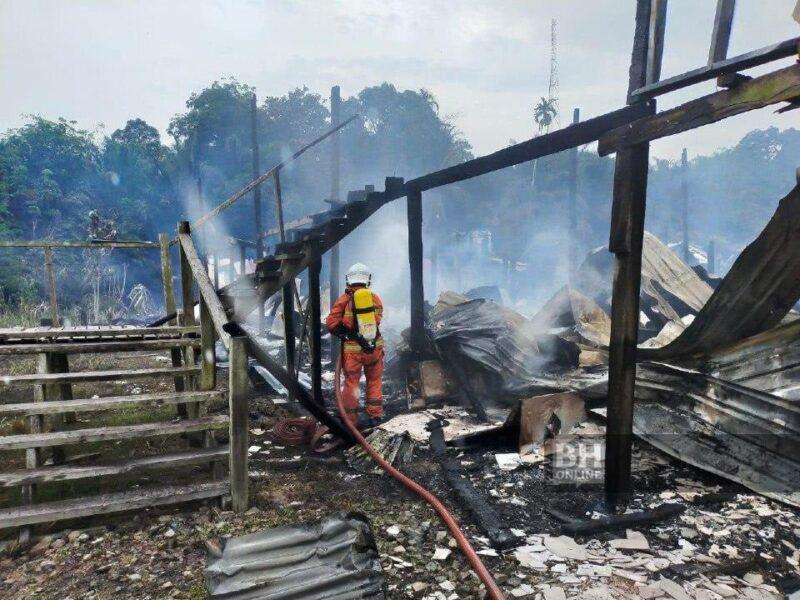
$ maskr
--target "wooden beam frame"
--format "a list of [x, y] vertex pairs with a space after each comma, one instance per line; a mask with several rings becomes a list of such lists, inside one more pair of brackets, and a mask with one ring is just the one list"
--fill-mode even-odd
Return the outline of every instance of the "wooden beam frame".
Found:
[[[649, 144], [642, 143], [618, 153], [615, 166], [612, 218], [609, 248], [615, 255], [609, 357], [608, 405], [607, 419], [605, 472], [605, 490], [608, 503], [613, 508], [628, 501], [631, 490], [631, 459], [634, 391], [638, 334], [642, 252], [649, 160]], [[631, 96], [630, 92], [646, 82], [648, 75], [661, 70], [652, 54], [654, 50], [652, 28], [663, 33], [665, 28], [652, 16], [656, 3], [649, 0], [637, 0], [636, 23], [629, 81], [629, 103]]]
[[[575, 271], [578, 265], [578, 245], [579, 241], [578, 228], [578, 157], [578, 148], [576, 147], [569, 151], [568, 174], [568, 205], [567, 210], [569, 233], [568, 259], [569, 279], [571, 283], [574, 277]], [[573, 124], [580, 123], [580, 108], [575, 108], [573, 112]]]
[[651, 116], [642, 118], [627, 125], [614, 129], [601, 137], [598, 148], [599, 155], [604, 156], [620, 150], [620, 149], [670, 136], [719, 121], [726, 118], [782, 102], [789, 102], [800, 98], [800, 64], [796, 64], [745, 82], [735, 88], [714, 93]]
[[800, 42], [800, 36], [785, 41], [708, 65], [650, 84], [643, 85], [630, 92], [631, 100], [646, 100], [706, 81], [714, 80], [719, 76], [738, 72], [779, 60], [792, 57], [797, 55]]
[[249, 183], [243, 188], [224, 201], [216, 207], [199, 218], [192, 224], [192, 228], [199, 228], [215, 217], [252, 191], [258, 186], [272, 177], [283, 168], [298, 158], [308, 150], [329, 137], [359, 117], [359, 115], [354, 115], [336, 127], [333, 128], [293, 153], [290, 157], [283, 161]]
[[408, 249], [408, 256], [410, 271], [410, 344], [412, 352], [418, 359], [421, 355], [425, 347], [424, 308], [423, 257], [422, 224], [423, 219], [422, 204], [422, 191], [412, 190], [407, 197]]
[[[330, 198], [332, 202], [339, 202], [341, 193], [341, 139], [339, 135], [331, 137], [331, 183]], [[329, 301], [331, 308], [340, 295], [340, 254], [339, 245], [335, 244], [330, 248], [328, 265], [329, 293]], [[335, 126], [339, 124], [341, 117], [341, 94], [339, 86], [332, 86], [330, 97], [331, 125]], [[339, 346], [335, 343], [331, 343], [331, 361], [335, 367], [339, 354]]]
[[410, 190], [423, 191], [469, 179], [492, 172], [593, 142], [609, 131], [632, 122], [648, 113], [647, 108], [639, 103], [585, 121], [508, 147], [491, 154], [464, 162], [408, 181], [398, 198]]
[[718, 0], [715, 15], [714, 26], [709, 53], [708, 65], [712, 65], [726, 59], [731, 35], [736, 3], [736, 0]]
[[[308, 299], [311, 323], [310, 340], [310, 356], [312, 387], [312, 395], [317, 405], [324, 406], [324, 400], [322, 392], [322, 366], [321, 335], [322, 322], [321, 317], [321, 294], [320, 285], [321, 259], [318, 258], [309, 265], [309, 295]], [[332, 336], [331, 344], [335, 346], [335, 341]]]
[[[296, 358], [294, 316], [294, 304], [293, 281], [290, 281], [281, 288], [282, 294], [282, 306], [284, 326], [284, 338], [285, 360], [286, 370], [290, 373], [296, 373]], [[294, 394], [287, 388], [289, 401], [295, 401]]]
[[652, 84], [658, 82], [661, 76], [661, 69], [663, 54], [666, 24], [667, 6], [667, 0], [651, 0], [651, 6], [648, 39], [648, 49], [646, 79], [647, 84]]
[[39, 248], [102, 248], [129, 249], [160, 249], [159, 243], [142, 241], [107, 241], [103, 240], [89, 241], [69, 241], [47, 240], [34, 240], [30, 241], [20, 240], [15, 241], [0, 241], [0, 247]]
[[231, 336], [229, 350], [229, 443], [229, 471], [232, 505], [233, 510], [239, 512], [245, 512], [249, 505], [248, 453], [249, 441], [248, 402], [248, 358], [247, 339], [241, 336]]

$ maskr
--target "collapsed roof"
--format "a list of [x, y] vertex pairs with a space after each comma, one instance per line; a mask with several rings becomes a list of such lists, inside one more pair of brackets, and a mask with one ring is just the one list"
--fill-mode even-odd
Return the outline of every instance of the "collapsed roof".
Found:
[[[755, 491], [800, 507], [800, 452], [800, 410], [794, 403], [800, 396], [800, 323], [789, 312], [800, 297], [800, 186], [786, 196], [761, 234], [744, 250], [715, 291], [664, 244], [651, 234], [645, 233], [642, 272], [642, 313], [650, 347], [640, 347], [637, 373], [634, 413], [634, 433], [667, 453], [696, 466], [738, 482]], [[591, 253], [577, 272], [572, 287], [561, 288], [532, 319], [488, 301], [472, 300], [450, 293], [444, 293], [432, 316], [434, 342], [448, 351], [441, 353], [446, 361], [469, 359], [474, 373], [489, 373], [488, 381], [495, 382], [490, 400], [511, 405], [504, 395], [546, 391], [577, 390], [590, 399], [606, 396], [607, 370], [604, 364], [583, 370], [583, 353], [592, 353], [604, 361], [610, 332], [609, 316], [614, 257], [604, 249]]]

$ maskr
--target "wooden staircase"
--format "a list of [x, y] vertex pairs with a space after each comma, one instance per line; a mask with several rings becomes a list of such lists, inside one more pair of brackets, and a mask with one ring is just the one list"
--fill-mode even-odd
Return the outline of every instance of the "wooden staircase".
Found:
[[257, 261], [255, 273], [241, 278], [220, 290], [220, 297], [225, 307], [235, 320], [242, 321], [258, 306], [289, 283], [300, 273], [363, 223], [379, 209], [389, 202], [405, 195], [404, 179], [395, 177], [386, 177], [384, 192], [375, 192], [370, 185], [363, 190], [349, 192], [345, 203], [338, 204], [329, 210], [312, 215], [303, 220], [310, 220], [310, 226], [292, 230], [289, 235], [290, 239], [275, 246], [271, 255]]
[[[218, 445], [215, 432], [229, 428], [228, 414], [208, 414], [209, 403], [227, 405], [225, 391], [215, 389], [215, 380], [202, 374], [214, 371], [214, 335], [202, 338], [203, 325], [150, 328], [130, 327], [17, 328], [0, 330], [0, 356], [8, 366], [31, 355], [37, 356], [37, 373], [0, 375], [0, 389], [6, 388], [6, 399], [11, 386], [25, 386], [32, 392], [26, 401], [0, 403], [0, 421], [5, 435], [0, 436], [0, 451], [4, 456], [25, 451], [25, 467], [0, 473], [0, 491], [7, 492], [10, 506], [0, 509], [0, 528], [21, 527], [21, 537], [30, 535], [30, 526], [94, 515], [116, 513], [148, 507], [228, 496], [230, 485], [223, 472], [229, 453], [227, 445]], [[151, 368], [70, 371], [68, 355], [127, 353], [128, 359], [165, 350], [171, 358], [171, 366]], [[103, 388], [117, 388], [121, 382], [169, 379], [172, 390], [149, 393], [73, 398], [73, 385], [103, 382]], [[101, 457], [123, 448], [122, 456], [112, 459], [85, 459], [72, 465], [66, 451], [96, 442]], [[184, 483], [157, 487], [130, 486], [130, 481], [152, 471], [170, 471], [170, 478]], [[40, 502], [39, 497], [63, 497], [65, 491], [85, 487], [84, 480], [94, 480], [104, 493]], [[142, 439], [171, 438], [168, 452], [154, 455], [135, 446]], [[14, 433], [11, 425], [22, 418], [27, 433]], [[206, 475], [198, 481], [198, 468], [208, 467]], [[152, 421], [154, 411], [161, 411], [161, 420]], [[119, 423], [130, 419], [144, 422]], [[52, 457], [45, 462], [45, 453]]]
[[[302, 219], [308, 226], [291, 230], [286, 242], [279, 243], [274, 248], [272, 254], [257, 260], [255, 273], [241, 277], [217, 293], [228, 319], [241, 323], [267, 299], [283, 289], [285, 299], [292, 296], [288, 287], [299, 273], [307, 269], [318, 276], [322, 255], [332, 248], [386, 204], [407, 194], [403, 178], [386, 177], [384, 192], [376, 192], [372, 186], [348, 193], [347, 201], [333, 206], [330, 210], [318, 213]], [[262, 351], [254, 337], [245, 334], [248, 339], [248, 352], [286, 387], [315, 418], [328, 427], [331, 433], [348, 442], [353, 442], [351, 434], [314, 396], [321, 397], [321, 393], [310, 394], [297, 383], [296, 377], [282, 366], [272, 361], [267, 353]], [[312, 293], [318, 292], [318, 285], [311, 285]], [[311, 305], [319, 304], [319, 300], [312, 300]], [[311, 331], [319, 328], [312, 323]]]

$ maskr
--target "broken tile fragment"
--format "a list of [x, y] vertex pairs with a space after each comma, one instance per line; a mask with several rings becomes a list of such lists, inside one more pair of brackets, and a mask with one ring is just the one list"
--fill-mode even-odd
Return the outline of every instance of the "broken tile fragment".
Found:
[[451, 553], [451, 550], [446, 548], [436, 548], [432, 558], [436, 560], [442, 561], [447, 559]]
[[551, 587], [543, 591], [544, 600], [566, 600], [566, 595], [564, 591], [561, 587]]
[[626, 532], [626, 538], [610, 540], [609, 544], [611, 548], [619, 550], [645, 551], [651, 549], [646, 538], [641, 532], [630, 530]]
[[677, 583], [669, 579], [661, 577], [663, 578], [657, 582], [659, 588], [665, 592], [675, 600], [692, 600], [691, 596], [687, 594], [683, 587]]
[[588, 554], [585, 548], [577, 543], [573, 538], [564, 535], [556, 537], [545, 537], [543, 542], [545, 546], [550, 552], [563, 559], [584, 561], [588, 559]]

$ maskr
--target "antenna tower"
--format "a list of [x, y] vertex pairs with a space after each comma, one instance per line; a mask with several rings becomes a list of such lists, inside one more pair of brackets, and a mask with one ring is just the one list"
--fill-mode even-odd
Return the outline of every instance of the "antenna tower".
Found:
[[550, 76], [549, 84], [548, 99], [555, 110], [555, 121], [560, 127], [560, 112], [558, 104], [559, 100], [559, 81], [558, 68], [557, 45], [557, 19], [551, 19], [551, 53]]

